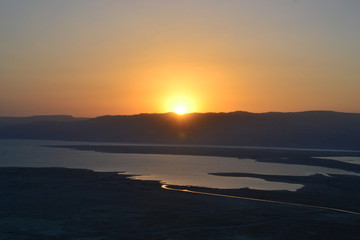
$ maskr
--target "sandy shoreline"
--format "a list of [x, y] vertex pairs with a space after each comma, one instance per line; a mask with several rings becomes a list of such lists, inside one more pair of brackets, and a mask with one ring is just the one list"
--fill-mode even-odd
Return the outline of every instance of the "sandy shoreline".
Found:
[[[356, 239], [360, 234], [360, 217], [323, 210], [301, 208], [254, 202], [243, 200], [228, 199], [169, 191], [160, 188], [160, 183], [152, 181], [134, 181], [116, 173], [100, 173], [87, 170], [56, 168], [0, 168], [0, 189], [1, 193], [0, 202], [0, 239], [14, 240], [19, 239], [103, 239]], [[216, 190], [223, 193], [256, 195], [261, 198], [261, 194], [285, 199], [293, 196], [287, 196], [285, 191], [283, 197], [279, 192], [269, 191], [253, 191], [245, 189], [241, 190]]]

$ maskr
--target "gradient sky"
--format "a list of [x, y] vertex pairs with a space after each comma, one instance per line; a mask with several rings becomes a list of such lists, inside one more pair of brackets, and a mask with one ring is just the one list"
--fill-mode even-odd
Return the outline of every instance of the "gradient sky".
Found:
[[89, 116], [165, 112], [171, 111], [175, 104], [183, 102], [189, 105], [190, 111], [207, 112], [224, 112], [240, 110], [254, 112], [280, 111], [333, 110], [347, 112], [360, 112], [360, 0], [354, 0], [46, 0], [0, 0], [0, 115], [18, 116], [44, 114], [71, 114], [77, 116]]

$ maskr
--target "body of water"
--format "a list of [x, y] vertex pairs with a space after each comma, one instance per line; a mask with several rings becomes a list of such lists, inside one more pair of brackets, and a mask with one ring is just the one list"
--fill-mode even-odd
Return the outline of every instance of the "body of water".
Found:
[[323, 159], [335, 160], [338, 161], [348, 163], [360, 165], [360, 157], [353, 157], [347, 156], [343, 156], [341, 157], [316, 157], [314, 158]]
[[170, 155], [156, 154], [135, 154], [103, 153], [91, 151], [84, 151], [61, 148], [42, 147], [45, 145], [76, 145], [81, 144], [92, 145], [97, 145], [102, 143], [65, 142], [59, 141], [15, 140], [0, 140], [0, 167], [55, 167], [78, 168], [89, 169], [97, 171], [112, 172], [122, 172], [136, 175], [134, 178], [142, 180], [159, 180], [166, 184], [177, 185], [186, 185], [216, 188], [242, 188], [246, 187], [254, 189], [269, 190], [284, 190], [295, 191], [303, 186], [300, 184], [292, 184], [280, 182], [272, 182], [257, 178], [239, 177], [226, 177], [210, 175], [207, 173], [222, 172], [236, 172], [262, 174], [279, 175], [307, 176], [319, 173], [322, 174], [345, 174], [358, 175], [360, 174], [342, 170], [315, 166], [258, 162], [253, 159], [242, 159], [223, 157], [199, 156]]

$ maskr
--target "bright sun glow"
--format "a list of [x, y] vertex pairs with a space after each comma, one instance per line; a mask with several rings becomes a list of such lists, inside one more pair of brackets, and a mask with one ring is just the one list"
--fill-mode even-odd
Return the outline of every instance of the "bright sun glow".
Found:
[[180, 115], [181, 115], [196, 111], [195, 110], [195, 108], [193, 100], [187, 97], [173, 97], [169, 99], [167, 103], [166, 110], [169, 112], [173, 112]]
[[181, 115], [185, 114], [189, 112], [186, 106], [182, 105], [177, 105], [176, 107], [175, 105], [173, 112], [175, 112], [177, 114]]

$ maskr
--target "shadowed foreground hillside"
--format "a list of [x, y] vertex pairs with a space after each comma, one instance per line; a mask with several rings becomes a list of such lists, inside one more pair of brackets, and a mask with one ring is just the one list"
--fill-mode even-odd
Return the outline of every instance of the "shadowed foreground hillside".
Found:
[[[2, 195], [0, 199], [0, 239], [9, 240], [96, 240], [112, 240], [116, 239], [137, 240], [159, 240], [163, 239], [184, 240], [216, 240], [220, 239], [229, 240], [305, 240], [357, 240], [360, 233], [360, 216], [338, 212], [244, 200], [171, 191], [162, 189], [159, 182], [128, 180], [126, 176], [115, 173], [103, 173], [77, 169], [45, 168], [0, 168], [0, 188]], [[254, 191], [251, 196], [281, 198], [292, 196], [292, 201], [304, 201], [303, 196], [312, 196], [306, 192], [292, 193], [277, 191]], [[240, 196], [249, 195], [249, 189], [217, 191], [222, 194], [231, 194]], [[345, 202], [354, 190], [345, 189], [338, 193]], [[351, 206], [358, 206], [358, 198], [354, 198]], [[208, 189], [195, 189], [206, 192], [215, 191]], [[313, 196], [319, 196], [315, 188]], [[346, 196], [340, 194], [347, 191]], [[348, 209], [349, 204], [343, 203]]]
[[322, 111], [311, 111], [309, 112], [285, 113], [262, 113], [258, 114], [245, 112], [221, 113], [196, 113], [180, 116], [171, 113], [161, 114], [143, 114], [127, 116], [104, 116], [88, 119], [65, 117], [67, 118], [49, 118], [36, 121], [34, 117], [29, 121], [19, 118], [14, 121], [0, 117], [0, 138], [69, 140], [90, 141], [101, 141], [135, 143], [184, 144], [232, 145], [253, 146], [286, 147], [347, 149], [360, 150], [360, 113], [345, 113]]

